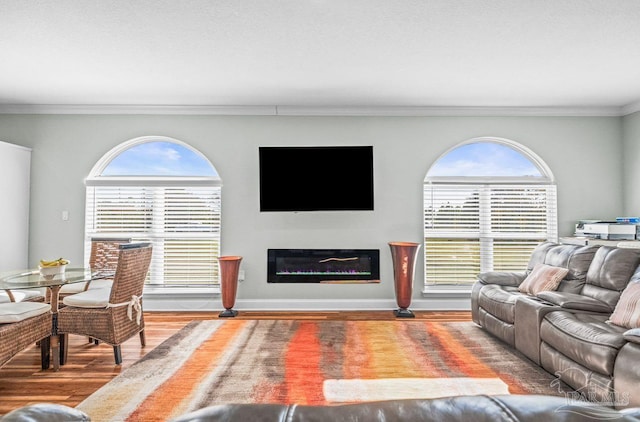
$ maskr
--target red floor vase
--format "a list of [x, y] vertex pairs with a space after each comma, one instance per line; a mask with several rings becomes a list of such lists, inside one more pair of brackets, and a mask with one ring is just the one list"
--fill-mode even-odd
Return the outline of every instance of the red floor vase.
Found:
[[235, 317], [238, 313], [237, 311], [232, 309], [235, 303], [237, 291], [239, 270], [242, 257], [240, 256], [220, 256], [219, 260], [221, 283], [222, 306], [226, 309], [220, 313], [218, 317]]
[[420, 244], [411, 242], [389, 242], [393, 264], [395, 292], [398, 309], [394, 311], [395, 316], [401, 318], [415, 318], [413, 312], [408, 309], [411, 303], [413, 282], [415, 270], [415, 264]]

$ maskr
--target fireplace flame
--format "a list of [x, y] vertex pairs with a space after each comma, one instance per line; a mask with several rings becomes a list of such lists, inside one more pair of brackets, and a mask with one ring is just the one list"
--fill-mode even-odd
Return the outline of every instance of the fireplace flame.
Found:
[[339, 262], [347, 261], [351, 261], [360, 259], [357, 257], [340, 258], [331, 257], [333, 258], [329, 258], [318, 261], [318, 263], [323, 263], [333, 261], [341, 261]]

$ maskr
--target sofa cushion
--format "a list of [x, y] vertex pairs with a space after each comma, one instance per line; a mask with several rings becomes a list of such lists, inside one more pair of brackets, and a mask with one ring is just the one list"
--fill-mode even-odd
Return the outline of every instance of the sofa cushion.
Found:
[[556, 290], [562, 279], [568, 274], [568, 268], [557, 267], [545, 264], [536, 264], [531, 272], [519, 286], [519, 291], [533, 295], [535, 295], [543, 291], [552, 291]]
[[40, 302], [11, 302], [9, 303], [4, 303], [0, 304], [0, 324], [19, 322], [51, 311], [51, 305]]
[[537, 263], [541, 263], [557, 267], [568, 268], [568, 273], [558, 287], [558, 291], [564, 291], [574, 293], [579, 293], [584, 285], [587, 273], [591, 263], [599, 246], [588, 246], [561, 244], [550, 242], [543, 242], [534, 249], [527, 266], [527, 274], [531, 272]]
[[513, 324], [515, 320], [515, 303], [517, 298], [523, 295], [523, 293], [519, 292], [517, 287], [513, 287], [496, 285], [488, 285], [483, 287], [479, 294], [478, 301], [479, 306], [485, 310], [488, 313], [509, 324]]
[[628, 285], [623, 292], [614, 310], [609, 319], [609, 323], [628, 328], [640, 328], [640, 283], [634, 282]]
[[620, 295], [635, 274], [637, 268], [640, 263], [640, 249], [625, 249], [605, 246], [601, 246], [597, 251], [587, 274], [586, 282], [580, 294], [594, 298], [609, 304], [611, 313], [613, 311], [620, 297]]
[[527, 272], [532, 271], [536, 264], [539, 263], [566, 268], [570, 271], [566, 278], [572, 280], [576, 279], [583, 280], [585, 279], [591, 263], [600, 246], [583, 246], [577, 245], [559, 244], [551, 242], [543, 242], [533, 251], [527, 266]]
[[601, 374], [609, 376], [613, 374], [614, 362], [619, 350], [626, 342], [623, 336], [625, 328], [614, 326], [606, 323], [607, 315], [576, 314], [564, 311], [557, 311], [547, 314], [543, 319], [540, 330], [540, 339], [565, 356], [585, 367]]
[[561, 307], [567, 310], [578, 310], [610, 314], [611, 310], [610, 306], [606, 303], [590, 297], [571, 293], [564, 292], [544, 291], [536, 295], [538, 298]]

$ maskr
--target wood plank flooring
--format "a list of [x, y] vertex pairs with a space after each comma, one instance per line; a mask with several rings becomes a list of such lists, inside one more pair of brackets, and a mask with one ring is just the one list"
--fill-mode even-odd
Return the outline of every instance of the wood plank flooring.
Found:
[[[98, 389], [190, 322], [194, 320], [218, 319], [218, 312], [145, 312], [146, 347], [141, 348], [138, 336], [133, 337], [122, 345], [123, 364], [119, 366], [115, 365], [112, 346], [104, 344], [96, 345], [88, 343], [86, 337], [70, 335], [68, 362], [57, 373], [51, 369], [43, 371], [40, 368], [40, 353], [35, 345], [17, 355], [13, 359], [0, 369], [0, 414], [4, 414], [14, 409], [31, 403], [44, 402], [57, 403], [74, 407]], [[235, 319], [304, 319], [327, 320], [395, 320], [392, 311], [314, 312], [247, 312], [241, 311]], [[417, 320], [445, 321], [471, 321], [470, 312], [462, 311], [415, 311]]]

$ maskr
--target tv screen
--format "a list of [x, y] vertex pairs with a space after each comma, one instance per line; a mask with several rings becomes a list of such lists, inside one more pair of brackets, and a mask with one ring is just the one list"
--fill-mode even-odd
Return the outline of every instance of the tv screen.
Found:
[[346, 211], [373, 210], [374, 205], [373, 164], [373, 146], [319, 146], [317, 147], [259, 147], [260, 183], [260, 210], [264, 212], [275, 211]]

